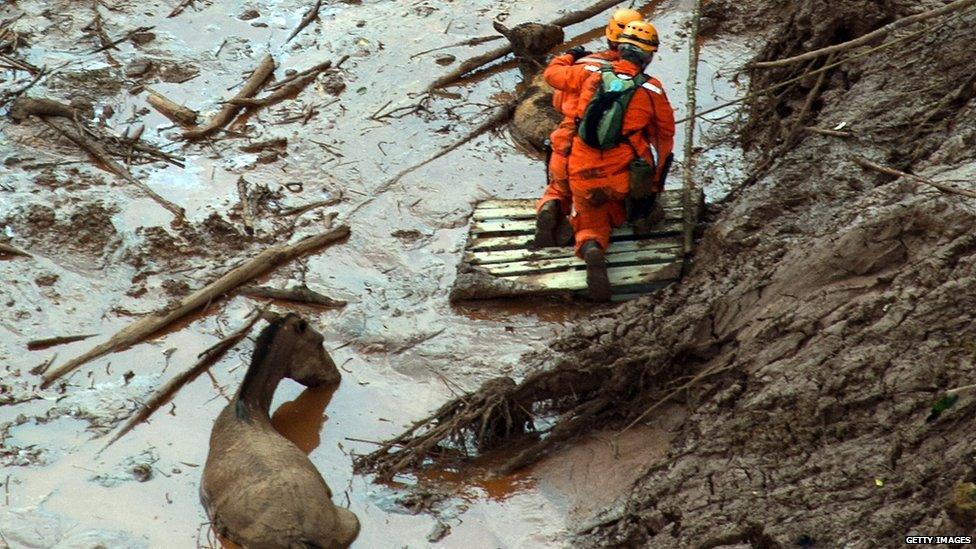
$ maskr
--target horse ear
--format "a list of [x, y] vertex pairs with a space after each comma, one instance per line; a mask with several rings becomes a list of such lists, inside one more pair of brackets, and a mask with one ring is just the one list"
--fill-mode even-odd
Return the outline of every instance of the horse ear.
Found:
[[505, 26], [499, 21], [495, 20], [493, 23], [493, 28], [498, 32], [507, 38], [508, 37], [509, 29]]

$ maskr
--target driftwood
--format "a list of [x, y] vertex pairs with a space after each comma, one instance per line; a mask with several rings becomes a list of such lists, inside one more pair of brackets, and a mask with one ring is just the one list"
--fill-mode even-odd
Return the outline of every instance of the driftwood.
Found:
[[171, 11], [167, 18], [171, 18], [178, 15], [187, 7], [194, 1], [192, 0], [181, 0], [177, 6]]
[[153, 25], [148, 27], [139, 27], [130, 31], [118, 39], [115, 40], [108, 43], [104, 43], [98, 48], [89, 53], [91, 54], [98, 53], [115, 47], [117, 45], [130, 39], [135, 35], [140, 33], [147, 32], [155, 28]]
[[[184, 217], [183, 209], [162, 197], [146, 185], [134, 177], [125, 167], [113, 160], [101, 144], [86, 136], [77, 120], [80, 115], [71, 107], [52, 100], [21, 97], [16, 100], [11, 107], [11, 116], [16, 120], [23, 120], [32, 115], [37, 116], [47, 125], [86, 151], [110, 171], [138, 188], [163, 207], [171, 212], [180, 220]], [[66, 120], [71, 120], [73, 124], [69, 125]]]
[[341, 195], [340, 197], [318, 201], [312, 203], [283, 210], [277, 214], [281, 216], [293, 216], [302, 214], [314, 209], [336, 205], [342, 201]]
[[178, 104], [170, 100], [157, 92], [150, 90], [147, 101], [150, 105], [167, 118], [177, 124], [183, 126], [193, 126], [197, 124], [199, 114], [195, 111], [187, 107]]
[[156, 202], [175, 215], [178, 219], [182, 220], [185, 214], [183, 209], [159, 195], [145, 184], [137, 179], [123, 166], [110, 157], [108, 153], [99, 143], [86, 137], [82, 132], [73, 130], [61, 119], [40, 118], [43, 122], [60, 133], [80, 147], [84, 149], [109, 170], [141, 190]]
[[288, 289], [279, 289], [261, 286], [244, 286], [238, 292], [238, 294], [252, 297], [265, 298], [275, 300], [281, 300], [314, 305], [329, 308], [341, 308], [346, 306], [347, 302], [341, 300], [337, 300], [311, 290], [303, 286], [298, 286]]
[[815, 127], [805, 127], [805, 131], [822, 135], [843, 138], [848, 138], [854, 136], [853, 132], [847, 131], [843, 131], [831, 129]]
[[135, 415], [131, 416], [122, 427], [105, 445], [102, 450], [108, 447], [128, 433], [135, 427], [150, 418], [157, 410], [168, 402], [182, 387], [191, 382], [221, 358], [228, 351], [245, 338], [252, 328], [262, 317], [261, 312], [255, 312], [242, 327], [238, 329], [198, 355], [198, 362], [191, 367], [181, 372], [152, 394]]
[[112, 338], [64, 364], [45, 375], [41, 388], [47, 388], [55, 381], [86, 363], [107, 354], [118, 351], [136, 344], [155, 334], [191, 313], [204, 307], [236, 288], [272, 270], [277, 266], [312, 251], [345, 238], [351, 232], [345, 224], [320, 234], [308, 237], [298, 242], [269, 249], [262, 252], [201, 289], [186, 297], [173, 309], [139, 319], [115, 334]]
[[913, 180], [933, 187], [944, 193], [953, 194], [972, 198], [976, 198], [976, 191], [956, 187], [937, 182], [923, 177], [880, 165], [860, 157], [854, 157], [852, 160], [863, 168], [867, 169], [891, 176], [908, 178]]
[[13, 246], [5, 243], [0, 243], [0, 254], [29, 257], [33, 257], [29, 253]]
[[317, 75], [311, 74], [292, 81], [286, 85], [279, 88], [269, 95], [262, 98], [235, 98], [228, 101], [229, 104], [252, 108], [263, 107], [273, 105], [297, 95], [316, 79]]
[[[332, 60], [328, 60], [310, 68], [285, 77], [278, 81], [271, 84], [267, 87], [267, 91], [273, 91], [289, 84], [295, 80], [310, 75], [317, 74], [332, 67]], [[340, 59], [339, 64], [340, 64], [350, 56], [346, 55]]]
[[241, 207], [241, 213], [245, 231], [249, 235], [254, 235], [254, 229], [253, 214], [246, 186], [247, 182], [243, 177], [239, 177], [237, 184], [237, 190]]
[[[240, 111], [244, 107], [228, 102], [221, 109], [206, 125], [186, 130], [183, 134], [184, 139], [191, 140], [199, 139], [208, 136], [226, 126]], [[266, 55], [249, 78], [231, 101], [253, 97], [275, 69], [275, 63], [271, 55]]]
[[239, 150], [246, 153], [255, 153], [270, 149], [283, 149], [287, 146], [288, 138], [280, 137], [258, 142], [253, 142], [240, 146]]
[[456, 43], [437, 47], [422, 51], [411, 55], [410, 58], [411, 59], [433, 52], [457, 47], [481, 45], [481, 44], [502, 39], [502, 36], [493, 35], [491, 36], [477, 37], [469, 39]]
[[771, 68], [785, 66], [801, 62], [871, 44], [883, 39], [892, 32], [903, 27], [949, 13], [961, 10], [976, 4], [976, 0], [957, 0], [942, 7], [900, 19], [855, 39], [780, 60], [753, 63], [751, 66], [755, 68]]
[[34, 351], [41, 350], [56, 346], [84, 340], [93, 337], [98, 334], [82, 334], [84, 335], [61, 336], [32, 340], [27, 343], [28, 350]]
[[[513, 52], [511, 45], [499, 47], [483, 54], [473, 57], [460, 64], [457, 68], [435, 80], [427, 89], [429, 91], [446, 86], [460, 80], [468, 73], [487, 64], [502, 58]], [[603, 0], [584, 9], [570, 12], [550, 22], [549, 24], [564, 28], [591, 18], [621, 3], [623, 0]]]
[[315, 4], [304, 14], [300, 22], [293, 32], [287, 38], [284, 43], [286, 44], [289, 42], [310, 24], [318, 15], [322, 1], [320, 0], [316, 0]]

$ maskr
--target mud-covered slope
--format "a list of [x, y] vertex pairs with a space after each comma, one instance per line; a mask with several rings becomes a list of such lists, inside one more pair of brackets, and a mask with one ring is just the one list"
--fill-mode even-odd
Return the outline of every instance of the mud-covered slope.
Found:
[[[554, 343], [550, 351], [526, 358], [546, 365], [516, 384], [487, 383], [475, 397], [448, 404], [431, 417], [426, 427], [397, 439], [401, 450], [382, 449], [360, 463], [384, 475], [423, 465], [438, 439], [464, 440], [467, 432], [482, 451], [532, 431], [547, 433], [504, 465], [507, 470], [524, 466], [583, 433], [668, 420], [660, 415], [676, 402], [690, 410], [666, 458], [650, 464], [624, 505], [611, 508], [582, 532], [592, 545], [671, 547], [761, 546], [895, 546], [908, 534], [957, 534], [973, 529], [976, 398], [968, 394], [935, 418], [931, 406], [951, 389], [973, 384], [976, 289], [976, 199], [941, 193], [928, 185], [864, 170], [855, 160], [875, 162], [959, 187], [974, 188], [976, 127], [976, 58], [970, 53], [976, 7], [895, 32], [870, 46], [781, 68], [749, 70], [753, 97], [740, 130], [741, 143], [752, 152], [753, 172], [719, 205], [713, 206], [689, 275], [682, 283], [587, 321]], [[705, 20], [709, 36], [760, 31], [767, 40], [758, 60], [778, 59], [852, 39], [940, 2], [805, 1], [709, 2]], [[524, 409], [545, 422], [527, 422]]]
[[[709, 375], [675, 396], [693, 408], [666, 460], [651, 465], [617, 520], [589, 533], [592, 543], [661, 546], [787, 546], [812, 542], [819, 546], [896, 546], [910, 533], [971, 533], [974, 525], [945, 513], [956, 485], [976, 478], [976, 398], [965, 396], [935, 421], [927, 421], [931, 407], [946, 390], [976, 383], [973, 340], [976, 335], [976, 200], [865, 171], [851, 161], [858, 156], [937, 180], [973, 189], [976, 133], [976, 60], [970, 47], [976, 15], [972, 11], [895, 46], [863, 57], [829, 72], [806, 120], [795, 120], [817, 78], [807, 79], [778, 98], [756, 102], [741, 136], [759, 157], [775, 152], [771, 167], [729, 201], [704, 234], [691, 276], [668, 292], [631, 304], [559, 341], [558, 348], [589, 369], [612, 366], [610, 389], [631, 400], [618, 415], [629, 419], [698, 372]], [[938, 3], [805, 0], [784, 13], [770, 10], [780, 21], [760, 59], [779, 58], [855, 37], [894, 19], [932, 7]], [[832, 129], [843, 121], [853, 136], [845, 139], [804, 131], [786, 151], [780, 147], [794, 124]], [[823, 66], [823, 59], [809, 67], [752, 72], [753, 90], [787, 78], [791, 71]], [[891, 37], [889, 41], [921, 29], [916, 25]], [[627, 381], [644, 391], [623, 390]]]

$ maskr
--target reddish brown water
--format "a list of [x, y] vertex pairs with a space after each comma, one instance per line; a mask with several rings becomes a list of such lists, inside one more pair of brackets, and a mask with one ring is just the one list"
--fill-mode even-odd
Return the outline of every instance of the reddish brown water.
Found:
[[[667, 448], [667, 429], [638, 430], [617, 441], [615, 454], [607, 454], [599, 437], [528, 472], [496, 478], [483, 471], [431, 474], [425, 479], [457, 494], [436, 507], [438, 516], [409, 514], [398, 502], [403, 487], [377, 485], [350, 472], [352, 455], [366, 453], [454, 395], [496, 375], [524, 375], [523, 353], [543, 350], [558, 330], [591, 310], [584, 305], [555, 302], [491, 302], [453, 307], [447, 302], [473, 202], [490, 197], [532, 197], [543, 187], [539, 162], [518, 152], [505, 133], [486, 135], [387, 187], [388, 176], [429, 156], [453, 140], [516, 87], [517, 76], [508, 63], [453, 91], [457, 98], [434, 98], [419, 115], [371, 120], [374, 114], [417, 102], [426, 84], [446, 69], [433, 62], [436, 53], [409, 59], [411, 53], [492, 33], [490, 20], [501, 15], [509, 24], [550, 18], [583, 2], [475, 0], [460, 7], [446, 0], [324, 4], [320, 18], [288, 45], [281, 45], [309, 3], [296, 0], [263, 0], [246, 4], [262, 13], [257, 20], [241, 21], [239, 1], [195, 2], [178, 17], [167, 18], [171, 5], [107, 2], [119, 10], [99, 9], [107, 31], [113, 38], [139, 25], [155, 25], [156, 40], [138, 49], [126, 42], [110, 55], [123, 66], [142, 58], [199, 73], [187, 82], [150, 81], [151, 88], [211, 115], [266, 50], [280, 63], [276, 76], [349, 53], [343, 71], [346, 87], [337, 100], [318, 83], [295, 99], [258, 112], [240, 128], [255, 139], [288, 138], [287, 155], [265, 165], [237, 148], [246, 142], [231, 135], [185, 148], [186, 168], [157, 164], [132, 170], [162, 196], [186, 208], [191, 224], [200, 225], [213, 211], [229, 222], [236, 234], [195, 242], [201, 254], [190, 260], [150, 257], [144, 293], [126, 253], [144, 249], [137, 229], [169, 226], [171, 214], [95, 167], [69, 143], [57, 144], [49, 133], [3, 121], [1, 151], [0, 179], [14, 190], [0, 192], [0, 216], [19, 216], [28, 206], [49, 206], [60, 216], [54, 226], [15, 223], [4, 229], [15, 245], [33, 248], [36, 258], [1, 260], [0, 362], [5, 365], [4, 381], [29, 392], [38, 381], [28, 371], [57, 354], [56, 365], [84, 351], [173, 298], [161, 289], [173, 281], [198, 289], [230, 266], [209, 256], [243, 238], [236, 215], [238, 177], [281, 193], [283, 206], [300, 205], [341, 193], [346, 200], [336, 207], [303, 215], [295, 234], [316, 233], [330, 209], [353, 228], [349, 241], [278, 269], [262, 283], [281, 287], [303, 282], [313, 289], [350, 302], [337, 312], [297, 307], [322, 333], [345, 378], [336, 390], [308, 390], [286, 379], [275, 396], [274, 421], [279, 430], [310, 455], [335, 493], [336, 503], [352, 508], [364, 525], [356, 547], [421, 547], [439, 520], [452, 527], [438, 547], [528, 547], [564, 545], [566, 530], [624, 489], [644, 464], [659, 458]], [[0, 531], [11, 545], [102, 542], [108, 547], [206, 547], [209, 533], [197, 491], [212, 422], [238, 384], [249, 360], [251, 342], [242, 343], [140, 427], [100, 454], [104, 432], [222, 335], [238, 327], [258, 301], [235, 296], [171, 327], [148, 342], [92, 362], [73, 374], [65, 391], [37, 392], [38, 399], [0, 408], [0, 426], [10, 423], [3, 447], [20, 454], [0, 474]], [[115, 109], [104, 123], [121, 133], [135, 119], [146, 125], [145, 139], [164, 144], [175, 136], [168, 120], [146, 106], [145, 93], [129, 94], [132, 83], [94, 78], [113, 63], [82, 34], [94, 15], [87, 2], [25, 0], [0, 7], [0, 19], [26, 14], [16, 25], [32, 39], [16, 54], [38, 66], [70, 63], [31, 92], [67, 100], [85, 90], [97, 107]], [[686, 17], [687, 2], [651, 2], [665, 44], [652, 70], [666, 83], [681, 116], [686, 57], [683, 39], [676, 37]], [[704, 52], [701, 86], [706, 107], [737, 90], [718, 74], [735, 65], [737, 48], [715, 47]], [[100, 334], [88, 340], [32, 352], [24, 350], [31, 339], [83, 333]], [[86, 230], [98, 212], [68, 219], [78, 207], [97, 203], [113, 207], [107, 225]], [[599, 48], [602, 16], [568, 31]], [[130, 472], [133, 458], [151, 464], [152, 478], [137, 483]], [[278, 222], [267, 212], [257, 220], [258, 236], [272, 234]], [[51, 164], [58, 185], [44, 185], [34, 164]], [[278, 124], [317, 105], [312, 119]], [[446, 49], [461, 60], [481, 49]], [[228, 264], [257, 253], [264, 245], [257, 243]], [[24, 76], [2, 71], [5, 87]], [[89, 185], [94, 176], [114, 185]], [[613, 470], [613, 484], [600, 476]]]

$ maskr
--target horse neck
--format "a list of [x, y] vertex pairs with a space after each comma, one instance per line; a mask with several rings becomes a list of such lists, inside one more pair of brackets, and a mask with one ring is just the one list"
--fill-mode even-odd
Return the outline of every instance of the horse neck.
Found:
[[252, 361], [238, 392], [235, 401], [237, 414], [240, 419], [249, 420], [254, 417], [265, 420], [270, 422], [270, 409], [275, 391], [285, 373], [283, 366], [288, 358], [285, 350], [281, 349], [279, 345], [272, 343], [271, 347], [265, 355], [258, 360]]

